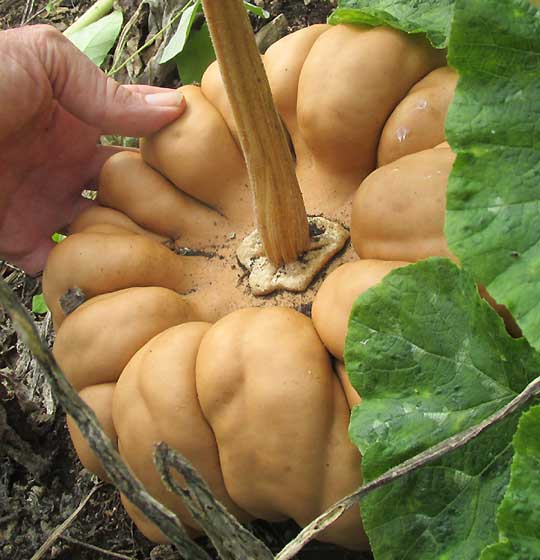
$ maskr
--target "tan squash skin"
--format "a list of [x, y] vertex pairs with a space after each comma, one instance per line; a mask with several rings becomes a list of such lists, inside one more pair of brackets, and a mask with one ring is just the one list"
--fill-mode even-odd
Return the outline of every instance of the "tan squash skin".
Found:
[[[308, 318], [291, 309], [275, 308], [244, 309], [228, 315], [213, 326], [203, 339], [197, 359], [197, 391], [203, 412], [215, 434], [226, 487], [235, 503], [254, 516], [269, 520], [292, 518], [304, 526], [340, 497], [345, 495], [360, 484], [359, 454], [347, 437], [349, 410], [338, 380], [334, 375], [328, 355]], [[357, 512], [352, 511], [344, 516], [319, 538], [353, 548], [363, 548], [366, 543]]]
[[[225, 219], [215, 211], [182, 192], [161, 175], [146, 164], [138, 153], [122, 152], [106, 162], [101, 172], [98, 200], [101, 205], [118, 210], [128, 215], [140, 226], [167, 238], [181, 241], [184, 246], [206, 246], [217, 243], [222, 240], [223, 232], [227, 231]], [[119, 176], [123, 177], [122, 184], [115, 178]], [[129, 196], [127, 196], [125, 185], [129, 185]]]
[[445, 140], [444, 128], [446, 117], [457, 83], [458, 75], [454, 70], [448, 67], [444, 67], [434, 70], [414, 86], [403, 100], [396, 108], [386, 123], [381, 136], [378, 149], [378, 166], [383, 166], [399, 159], [404, 156], [431, 148], [439, 144]]
[[[308, 213], [316, 214], [321, 213], [348, 221], [349, 215], [346, 206], [361, 180], [375, 167], [378, 140], [384, 124], [396, 106], [415, 83], [429, 72], [445, 62], [443, 54], [426, 47], [425, 42], [411, 39], [393, 30], [365, 28], [354, 26], [324, 26], [320, 25], [300, 30], [272, 46], [264, 56], [264, 60], [275, 102], [291, 137], [297, 159], [297, 174]], [[202, 92], [218, 109], [235, 136], [236, 134], [232, 112], [225, 96], [217, 65], [212, 65], [203, 78]], [[321, 83], [331, 83], [332, 87], [321, 88]]]
[[[221, 472], [217, 448], [211, 428], [204, 417], [197, 399], [195, 380], [195, 363], [201, 340], [211, 326], [207, 323], [191, 322], [170, 328], [154, 338], [140, 349], [131, 360], [119, 379], [114, 397], [113, 410], [114, 424], [118, 434], [118, 445], [124, 459], [136, 475], [154, 496], [178, 515], [183, 524], [193, 529], [198, 529], [198, 525], [184, 508], [182, 500], [165, 489], [153, 464], [152, 458], [154, 442], [164, 441], [172, 448], [181, 450], [212, 488], [215, 496], [240, 520], [244, 521], [250, 518], [232, 502], [225, 489]], [[142, 517], [143, 522], [137, 522], [139, 529], [152, 540], [162, 542], [168, 541], [149, 521]], [[127, 510], [130, 514], [133, 506], [123, 498]]]
[[[304, 64], [314, 44], [322, 34], [329, 30], [330, 26], [323, 24], [311, 26], [291, 34], [269, 47], [264, 56], [263, 60], [273, 94], [276, 107], [295, 143], [296, 150], [300, 151], [297, 143], [303, 139], [298, 133], [297, 111], [298, 103], [298, 86]], [[205, 86], [203, 82], [202, 86], [204, 91]]]
[[497, 303], [484, 286], [478, 284], [478, 290], [481, 297], [486, 300], [489, 304], [501, 317], [509, 334], [515, 338], [519, 338], [522, 336], [522, 332], [515, 320], [507, 308], [503, 305]]
[[[446, 187], [455, 157], [447, 143], [441, 143], [433, 148], [409, 155], [376, 170], [362, 183], [354, 198], [351, 225], [351, 239], [356, 252], [363, 259], [377, 259], [388, 261], [400, 259], [413, 262], [434, 256], [448, 257], [457, 263], [457, 259], [449, 250], [444, 232], [444, 225], [446, 205]], [[503, 319], [508, 332], [515, 337], [521, 336], [521, 331], [506, 307], [497, 303], [487, 292], [483, 286], [479, 286], [479, 293]], [[314, 307], [317, 300], [330, 301], [331, 291], [322, 296], [323, 285], [315, 298]], [[342, 346], [336, 346], [332, 352], [342, 350]], [[319, 328], [314, 315], [314, 324]], [[324, 342], [328, 343], [319, 330]], [[332, 306], [328, 304], [328, 314]]]
[[[455, 157], [444, 140], [442, 124], [455, 83], [455, 74], [445, 67], [445, 54], [432, 49], [424, 42], [393, 30], [322, 25], [300, 30], [272, 46], [263, 57], [277, 106], [296, 154], [296, 170], [308, 214], [322, 214], [351, 227], [352, 242], [303, 295], [280, 293], [264, 299], [253, 297], [234, 253], [244, 235], [253, 228], [252, 197], [233, 119], [217, 66], [210, 66], [200, 87], [183, 87], [188, 109], [180, 119], [142, 142], [140, 155], [132, 152], [112, 156], [103, 169], [97, 206], [83, 212], [71, 226], [72, 235], [53, 250], [44, 275], [44, 293], [59, 331], [54, 350], [83, 397], [97, 413], [111, 439], [119, 441], [119, 451], [155, 496], [175, 510], [194, 535], [197, 527], [177, 500], [161, 486], [151, 460], [152, 443], [163, 439], [191, 459], [223, 502], [241, 519], [261, 517], [270, 520], [293, 518], [302, 526], [361, 484], [359, 452], [348, 440], [349, 409], [362, 401], [347, 378], [342, 358], [349, 313], [354, 300], [391, 270], [430, 255], [450, 255], [443, 232], [446, 183]], [[356, 550], [368, 546], [357, 509], [353, 508], [319, 537]], [[65, 320], [58, 299], [72, 287], [82, 288], [90, 300]], [[76, 428], [70, 425], [73, 441], [84, 464], [104, 479], [103, 470]], [[130, 515], [148, 537], [162, 543], [165, 537], [130, 503], [122, 499]], [[203, 250], [207, 256], [181, 257], [166, 247]], [[311, 320], [291, 309], [313, 303]], [[397, 142], [396, 129], [410, 128], [406, 141]]]
[[[301, 73], [298, 97], [298, 121], [300, 133], [313, 155], [314, 165], [313, 192], [309, 196], [321, 201], [330, 199], [339, 200], [342, 204], [347, 203], [359, 183], [375, 166], [378, 140], [386, 119], [412, 86], [430, 71], [445, 63], [441, 53], [427, 48], [423, 41], [414, 40], [394, 30], [336, 26], [320, 36], [312, 48]], [[327, 181], [334, 173], [349, 181], [334, 185], [329, 194], [317, 172]], [[310, 175], [298, 157], [299, 176]], [[321, 87], [322, 83], [332, 84], [332, 87]]]
[[[142, 158], [160, 173], [145, 166], [136, 153], [119, 154], [109, 160], [103, 171], [100, 201], [111, 207], [105, 219], [110, 224], [148, 236], [147, 232], [177, 238], [177, 245], [217, 253], [212, 263], [203, 258], [172, 257], [157, 244], [112, 234], [111, 228], [95, 223], [91, 226], [87, 217], [80, 237], [72, 236], [73, 242], [64, 242], [54, 250], [45, 274], [45, 292], [57, 325], [63, 318], [57, 300], [69, 288], [80, 287], [90, 296], [134, 285], [162, 285], [183, 293], [188, 293], [202, 320], [212, 321], [239, 307], [261, 305], [262, 301], [250, 296], [237, 264], [235, 252], [240, 239], [252, 228], [251, 195], [246, 186], [246, 171], [240, 152], [221, 114], [209, 101], [210, 92], [191, 86], [183, 88], [188, 108], [182, 118], [142, 143]], [[442, 62], [441, 55], [417, 40], [411, 40], [394, 31], [318, 26], [294, 34], [289, 40], [301, 46], [296, 59], [286, 65], [277, 45], [270, 49], [265, 60], [271, 79], [277, 82], [275, 96], [279, 107], [291, 101], [279, 98], [288, 94], [298, 79], [298, 115], [297, 153], [309, 139], [310, 155], [299, 156], [298, 173], [309, 213], [323, 213], [348, 224], [350, 212], [350, 198], [368, 169], [347, 169], [353, 156], [374, 165], [377, 138], [366, 140], [367, 134], [357, 132], [358, 125], [366, 130], [379, 129], [400, 99], [416, 81]], [[340, 83], [350, 83], [353, 71], [356, 81], [353, 85], [368, 95], [374, 95], [372, 80], [364, 69], [332, 60], [336, 82], [334, 97], [325, 97], [327, 105], [332, 102], [358, 119], [341, 119], [348, 128], [340, 130], [355, 146], [342, 153], [340, 142], [331, 150], [334, 161], [343, 161], [331, 169], [318, 159], [314, 137], [319, 133], [324, 144], [336, 123], [336, 111], [327, 107], [327, 114], [313, 106], [307, 90], [319, 91], [321, 65], [329, 62], [343, 45], [343, 57], [366, 62], [365, 50], [377, 48], [384, 56], [379, 65], [370, 64], [379, 85], [385, 83], [383, 100], [376, 112], [365, 110], [365, 97], [350, 94]], [[278, 305], [298, 306], [312, 302], [312, 293], [292, 297], [276, 294], [273, 301]], [[400, 66], [400, 79], [390, 85], [383, 77], [396, 66]], [[349, 248], [330, 267], [355, 259]], [[111, 208], [126, 212], [130, 223], [122, 225]], [[292, 86], [283, 87], [289, 66], [294, 70]], [[162, 174], [189, 196], [173, 189]], [[150, 202], [155, 200], [158, 210], [149, 214]], [[225, 214], [220, 216], [197, 200]], [[323, 149], [322, 160], [330, 155]], [[199, 241], [205, 237], [207, 246]], [[206, 220], [206, 227], [198, 227]]]
[[[131, 288], [93, 298], [68, 316], [58, 331], [53, 348], [53, 354], [68, 379], [81, 396], [95, 411], [100, 422], [113, 442], [116, 443], [116, 433], [112, 420], [112, 397], [117, 379], [133, 355], [152, 337], [170, 327], [192, 319], [193, 311], [182, 297], [168, 289], [153, 287], [141, 288]], [[68, 417], [68, 427], [77, 452], [84, 466], [102, 478], [107, 479], [102, 467], [72, 420]]]
[[344, 364], [343, 362], [336, 360], [334, 363], [334, 368], [337, 373], [343, 389], [345, 395], [350, 408], [352, 409], [353, 407], [361, 404], [362, 400], [360, 396], [354, 388], [351, 383]]
[[337, 359], [343, 361], [343, 357], [349, 317], [354, 301], [363, 293], [380, 282], [390, 271], [410, 263], [399, 261], [361, 260], [344, 264], [327, 276], [314, 299], [312, 309], [312, 318], [313, 324], [328, 351], [332, 353]]
[[[327, 25], [320, 24], [296, 31], [270, 46], [263, 57], [263, 60], [274, 98], [275, 105], [289, 133], [295, 140], [295, 148], [298, 140], [297, 112], [298, 84], [301, 72], [306, 59], [316, 40], [331, 27]], [[202, 79], [201, 90], [206, 97], [218, 110], [224, 119], [238, 146], [240, 145], [236, 124], [222, 81], [217, 61], [209, 66]]]
[[81, 212], [73, 222], [69, 225], [69, 234], [80, 233], [84, 231], [103, 232], [111, 231], [103, 227], [99, 230], [99, 226], [111, 226], [129, 232], [145, 235], [159, 242], [166, 241], [164, 237], [148, 231], [141, 227], [125, 214], [116, 210], [99, 205], [95, 205], [88, 208]]
[[159, 286], [181, 292], [187, 292], [191, 287], [191, 269], [193, 257], [180, 257], [159, 243], [144, 236], [133, 234], [80, 233], [70, 236], [55, 247], [48, 260], [43, 276], [43, 290], [56, 327], [60, 326], [65, 316], [60, 306], [59, 300], [69, 289], [78, 287], [90, 298], [100, 294], [111, 292], [134, 286]]
[[241, 153], [223, 119], [217, 110], [204, 96], [199, 88], [194, 86], [186, 86], [181, 89], [187, 101], [187, 108], [182, 117], [156, 134], [141, 141], [141, 155], [148, 164], [166, 177], [180, 189], [205, 204], [237, 223], [251, 223], [251, 205], [252, 197], [247, 181], [247, 175]]
[[399, 260], [413, 262], [431, 256], [443, 256], [453, 258], [444, 235], [444, 225], [446, 201], [446, 185], [455, 157], [450, 149], [440, 148], [427, 150], [404, 157], [373, 172], [362, 184], [354, 197], [351, 224], [351, 237], [356, 252], [362, 258], [386, 260]]
[[194, 319], [194, 312], [185, 299], [169, 289], [154, 287], [139, 288], [135, 287], [95, 297], [82, 305], [67, 317], [57, 333], [53, 348], [53, 354], [74, 388], [79, 391], [89, 386], [116, 381], [132, 356], [150, 339], [167, 328]]
[[[91, 407], [96, 415], [101, 426], [113, 444], [116, 445], [116, 431], [112, 417], [112, 403], [115, 383], [102, 384], [94, 385], [80, 391], [79, 395], [86, 404]], [[90, 447], [88, 443], [71, 417], [67, 416], [66, 421], [72, 442], [76, 452], [83, 466], [91, 472], [95, 474], [101, 479], [107, 482], [110, 481], [100, 461], [96, 456]]]
[[[100, 222], [90, 225], [88, 225], [81, 231], [75, 233], [92, 233], [114, 235], [130, 236], [134, 233], [145, 236], [153, 240], [163, 244], [168, 243], [173, 243], [172, 241], [160, 237], [150, 232], [145, 231], [135, 225], [138, 229], [138, 231], [133, 231], [130, 226], [128, 230], [123, 227], [104, 222]], [[108, 210], [103, 207], [96, 207], [102, 210]]]

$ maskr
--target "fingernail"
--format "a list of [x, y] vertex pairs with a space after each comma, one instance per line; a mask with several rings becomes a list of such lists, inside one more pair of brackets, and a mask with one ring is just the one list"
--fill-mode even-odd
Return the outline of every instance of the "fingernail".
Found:
[[155, 106], [168, 107], [179, 107], [183, 101], [183, 93], [176, 91], [170, 92], [157, 93], [153, 94], [148, 94], [144, 97], [147, 104]]

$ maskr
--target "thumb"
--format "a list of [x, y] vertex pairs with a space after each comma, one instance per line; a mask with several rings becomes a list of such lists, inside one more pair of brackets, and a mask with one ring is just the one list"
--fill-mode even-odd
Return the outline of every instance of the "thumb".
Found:
[[38, 40], [32, 42], [50, 82], [54, 96], [64, 108], [81, 120], [104, 133], [128, 136], [145, 136], [155, 132], [181, 115], [185, 108], [185, 101], [181, 93], [176, 90], [159, 88], [132, 88], [124, 86], [109, 78], [65, 37], [53, 28], [40, 25], [35, 32], [39, 34]]

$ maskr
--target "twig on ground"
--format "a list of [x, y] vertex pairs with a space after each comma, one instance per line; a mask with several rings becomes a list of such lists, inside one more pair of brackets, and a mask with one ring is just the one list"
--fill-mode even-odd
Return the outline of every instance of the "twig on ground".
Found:
[[[25, 26], [31, 23], [34, 19], [38, 17], [44, 12], [48, 11], [48, 9], [47, 5], [34, 12], [25, 22]], [[62, 0], [57, 0], [57, 2], [61, 1]]]
[[54, 392], [66, 411], [73, 419], [87, 440], [92, 450], [99, 457], [110, 480], [128, 499], [169, 538], [183, 556], [192, 560], [210, 560], [208, 554], [191, 540], [175, 515], [149, 494], [139, 480], [133, 476], [130, 470], [124, 463], [100, 425], [93, 410], [84, 402], [66, 379], [49, 349], [41, 340], [34, 324], [26, 309], [18, 302], [17, 298], [4, 281], [0, 279], [0, 301], [11, 318], [21, 339], [29, 348], [45, 371]]
[[395, 467], [371, 482], [362, 486], [352, 493], [339, 501], [304, 528], [294, 540], [287, 544], [274, 560], [289, 560], [318, 534], [340, 517], [344, 512], [357, 503], [360, 499], [374, 490], [407, 475], [416, 470], [464, 446], [495, 424], [507, 418], [522, 407], [533, 398], [540, 396], [540, 377], [537, 377], [518, 395], [504, 407], [478, 424], [441, 442]]
[[96, 484], [69, 517], [57, 527], [54, 530], [44, 543], [32, 557], [31, 560], [40, 560], [48, 551], [56, 541], [57, 539], [61, 537], [63, 532], [70, 526], [97, 490], [103, 486], [103, 484]]
[[117, 45], [114, 52], [113, 59], [111, 64], [111, 68], [115, 68], [118, 64], [121, 56], [124, 50], [127, 41], [127, 37], [129, 33], [139, 17], [143, 7], [147, 0], [141, 0], [137, 8], [126, 24], [124, 26], [117, 41]]
[[27, 0], [25, 6], [21, 20], [21, 25], [25, 25], [31, 16], [34, 8], [34, 0]]
[[147, 48], [149, 47], [171, 27], [175, 23], [179, 20], [181, 16], [187, 8], [191, 3], [191, 0], [189, 0], [179, 11], [176, 15], [172, 17], [170, 21], [149, 39], [138, 49], [134, 52], [125, 60], [118, 66], [114, 66], [106, 73], [110, 76], [112, 76], [121, 70], [126, 66], [137, 56]]
[[107, 550], [97, 546], [87, 543], [66, 535], [61, 535], [60, 538], [66, 541], [99, 553], [105, 556], [108, 556], [122, 560], [134, 560], [134, 558], [123, 554], [112, 551]]
[[[273, 560], [274, 556], [264, 543], [258, 539], [239, 523], [212, 494], [210, 488], [185, 457], [162, 442], [156, 445], [154, 456], [154, 461], [165, 485], [168, 489], [181, 497], [192, 516], [202, 528], [213, 544], [219, 554], [220, 560], [238, 560], [242, 559], [259, 560]], [[183, 488], [171, 475], [171, 467], [184, 477], [187, 488]]]

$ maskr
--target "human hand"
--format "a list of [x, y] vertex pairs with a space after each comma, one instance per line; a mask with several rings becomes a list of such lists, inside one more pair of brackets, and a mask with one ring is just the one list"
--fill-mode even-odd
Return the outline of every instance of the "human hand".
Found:
[[51, 234], [62, 230], [91, 202], [80, 195], [83, 190], [94, 184], [103, 164], [118, 148], [97, 145], [101, 134], [116, 134], [128, 136], [142, 136], [151, 134], [181, 115], [185, 108], [185, 103], [180, 93], [174, 90], [144, 86], [122, 86], [106, 76], [59, 32], [48, 26], [35, 26], [0, 32], [0, 57], [3, 69], [0, 84], [0, 256], [32, 274], [42, 271], [47, 256], [53, 245]]

